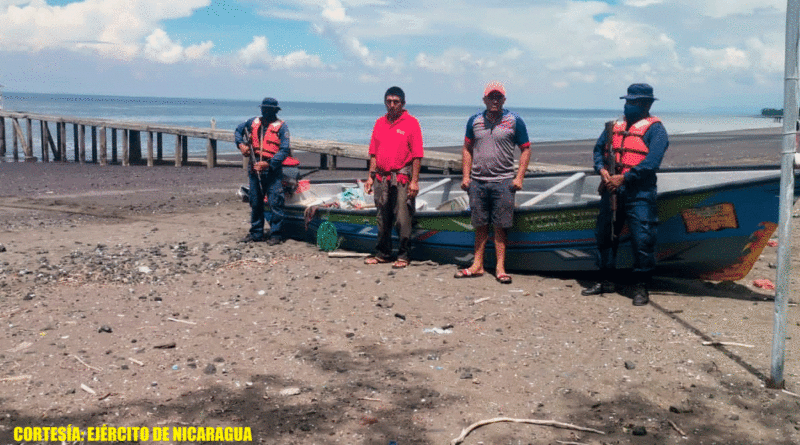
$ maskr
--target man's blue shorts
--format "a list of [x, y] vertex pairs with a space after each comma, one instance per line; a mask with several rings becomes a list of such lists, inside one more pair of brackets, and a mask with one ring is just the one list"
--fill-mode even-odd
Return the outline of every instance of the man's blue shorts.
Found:
[[510, 229], [513, 225], [513, 218], [515, 198], [515, 193], [512, 189], [512, 178], [499, 181], [482, 181], [473, 179], [470, 183], [468, 194], [470, 199], [471, 215], [471, 223], [473, 227], [482, 227], [491, 223], [495, 228]]

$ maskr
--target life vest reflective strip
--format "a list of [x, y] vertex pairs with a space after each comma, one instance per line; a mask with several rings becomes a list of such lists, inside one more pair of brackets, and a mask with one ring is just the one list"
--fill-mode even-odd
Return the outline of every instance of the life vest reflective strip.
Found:
[[652, 116], [641, 120], [632, 125], [630, 129], [626, 130], [627, 123], [624, 120], [616, 122], [613, 129], [612, 144], [613, 150], [615, 154], [617, 170], [615, 174], [624, 174], [644, 160], [649, 151], [643, 140], [643, 137], [651, 125], [657, 122], [661, 122], [659, 118]]
[[[284, 121], [277, 120], [268, 125], [262, 139], [259, 141], [259, 131], [261, 126], [261, 122], [260, 118], [255, 118], [252, 123], [251, 138], [252, 146], [259, 157], [264, 157], [268, 159], [272, 158], [280, 150], [280, 142], [279, 131]], [[290, 156], [281, 163], [285, 166], [296, 166], [300, 164], [299, 160]]]

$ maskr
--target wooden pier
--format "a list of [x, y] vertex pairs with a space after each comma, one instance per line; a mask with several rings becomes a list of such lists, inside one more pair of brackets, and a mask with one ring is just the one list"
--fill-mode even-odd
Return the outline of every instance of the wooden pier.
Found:
[[[210, 128], [185, 127], [126, 121], [48, 115], [0, 110], [0, 161], [49, 162], [71, 162], [83, 163], [134, 165], [173, 164], [178, 167], [185, 165], [205, 165], [209, 168], [220, 166], [246, 166], [247, 159], [236, 160], [240, 152], [234, 148], [234, 131], [216, 129], [213, 119]], [[336, 169], [338, 157], [357, 159], [367, 162], [369, 158], [367, 145], [292, 138], [291, 145], [293, 152], [300, 151], [319, 154], [321, 169]], [[427, 149], [421, 163], [424, 168], [449, 174], [461, 172], [461, 155]], [[189, 158], [188, 147], [188, 138], [205, 140], [206, 157]], [[569, 166], [531, 163], [529, 171], [560, 171], [577, 169]], [[165, 152], [164, 134], [174, 138], [174, 149], [171, 156]], [[6, 130], [6, 119], [10, 120], [12, 142], [9, 160]], [[218, 153], [219, 141], [230, 143], [230, 152]], [[73, 153], [68, 153], [68, 126], [72, 127]], [[35, 148], [34, 129], [38, 120], [39, 146]]]

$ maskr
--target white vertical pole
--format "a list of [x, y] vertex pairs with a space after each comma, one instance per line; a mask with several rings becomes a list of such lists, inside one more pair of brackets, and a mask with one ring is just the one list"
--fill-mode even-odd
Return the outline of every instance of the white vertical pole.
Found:
[[797, 132], [796, 127], [798, 119], [798, 46], [800, 22], [800, 0], [788, 0], [786, 16], [785, 69], [783, 121], [783, 137], [781, 167], [781, 179], [779, 205], [779, 239], [777, 263], [772, 352], [771, 375], [767, 386], [780, 389], [785, 386], [783, 375], [785, 356], [785, 340], [787, 332], [786, 314], [788, 303], [791, 251], [791, 216], [794, 197], [794, 158]]

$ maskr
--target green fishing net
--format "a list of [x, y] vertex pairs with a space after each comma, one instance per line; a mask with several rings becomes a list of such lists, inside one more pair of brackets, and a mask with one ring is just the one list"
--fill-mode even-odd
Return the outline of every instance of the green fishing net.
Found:
[[328, 221], [325, 221], [318, 227], [316, 239], [318, 248], [323, 251], [330, 252], [336, 250], [339, 246], [340, 242], [337, 231], [334, 225]]

